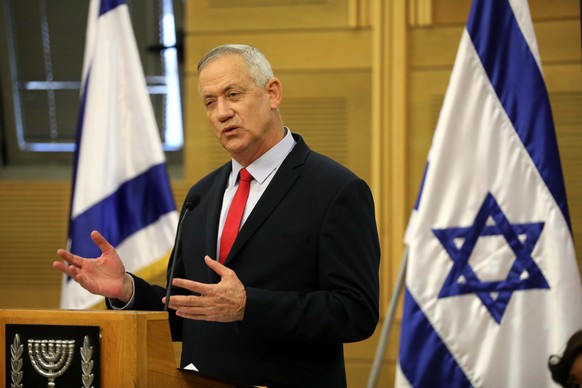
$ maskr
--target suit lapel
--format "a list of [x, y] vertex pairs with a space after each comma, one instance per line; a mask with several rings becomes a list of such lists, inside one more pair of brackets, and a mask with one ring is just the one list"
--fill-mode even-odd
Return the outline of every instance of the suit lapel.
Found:
[[224, 264], [228, 264], [231, 260], [236, 259], [236, 255], [275, 209], [286, 194], [292, 187], [300, 175], [300, 170], [297, 168], [303, 164], [310, 150], [299, 135], [294, 135], [295, 139], [297, 143], [291, 152], [284, 161], [278, 170], [267, 188], [242, 227]]
[[[217, 259], [217, 252], [218, 230], [220, 215], [224, 193], [231, 168], [231, 164], [230, 162], [221, 167], [220, 169], [210, 191], [208, 193], [208, 214], [205, 229], [206, 230], [205, 251], [212, 259]], [[218, 279], [218, 275], [208, 267], [209, 278], [216, 280]]]

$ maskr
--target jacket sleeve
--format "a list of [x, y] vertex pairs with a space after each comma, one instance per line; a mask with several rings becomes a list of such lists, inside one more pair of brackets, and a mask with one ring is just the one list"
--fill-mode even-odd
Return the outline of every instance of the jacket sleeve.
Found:
[[[166, 289], [160, 286], [151, 284], [139, 277], [130, 273], [134, 281], [134, 295], [133, 302], [130, 306], [121, 309], [126, 310], [157, 311], [162, 311], [164, 307], [162, 300], [166, 293]], [[174, 310], [168, 310], [171, 333], [173, 341], [181, 341], [182, 318], [177, 317]], [[109, 309], [113, 309], [111, 302], [113, 302], [106, 297], [106, 307]]]

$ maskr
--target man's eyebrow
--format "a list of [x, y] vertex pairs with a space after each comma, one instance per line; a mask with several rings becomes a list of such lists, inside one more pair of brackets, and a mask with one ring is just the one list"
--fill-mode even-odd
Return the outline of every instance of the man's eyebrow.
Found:
[[222, 92], [227, 92], [231, 90], [235, 89], [239, 90], [244, 91], [248, 89], [243, 86], [239, 84], [230, 84], [223, 88]]
[[230, 84], [226, 86], [222, 89], [224, 90], [227, 91], [225, 90], [230, 90], [234, 88], [239, 87], [235, 84]]

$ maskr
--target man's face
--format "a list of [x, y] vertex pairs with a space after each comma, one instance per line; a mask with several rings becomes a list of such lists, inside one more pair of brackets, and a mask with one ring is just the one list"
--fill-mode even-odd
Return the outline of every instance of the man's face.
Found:
[[280, 102], [280, 85], [278, 79], [271, 79], [264, 88], [259, 88], [254, 82], [249, 72], [248, 67], [241, 56], [233, 54], [227, 54], [211, 60], [201, 72], [199, 78], [199, 91], [210, 123], [218, 139], [222, 145], [232, 156], [236, 160], [245, 167], [267, 151], [281, 139], [283, 132], [278, 124], [278, 115], [276, 111]]

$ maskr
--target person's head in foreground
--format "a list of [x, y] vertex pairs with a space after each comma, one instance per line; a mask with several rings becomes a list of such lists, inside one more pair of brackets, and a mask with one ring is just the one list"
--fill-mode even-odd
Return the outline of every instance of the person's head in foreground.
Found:
[[557, 355], [550, 356], [548, 364], [552, 377], [552, 379], [563, 387], [572, 388], [581, 387], [582, 381], [582, 330], [579, 330], [571, 336], [567, 343], [566, 347], [561, 356]]

